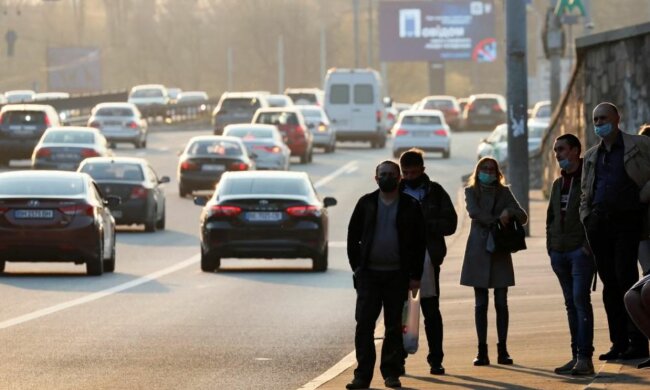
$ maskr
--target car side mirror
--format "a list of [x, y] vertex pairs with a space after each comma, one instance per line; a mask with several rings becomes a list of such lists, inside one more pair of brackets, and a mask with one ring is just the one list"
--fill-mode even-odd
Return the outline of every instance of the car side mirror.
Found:
[[331, 197], [326, 197], [323, 199], [323, 203], [325, 208], [337, 205], [337, 201], [335, 198]]
[[193, 198], [193, 203], [198, 206], [204, 206], [208, 203], [209, 199], [209, 197], [205, 196], [197, 196]]
[[104, 201], [104, 205], [108, 207], [109, 208], [115, 207], [121, 204], [122, 203], [122, 199], [120, 197], [112, 195], [110, 195], [105, 197]]
[[160, 178], [158, 182], [159, 184], [168, 183], [170, 182], [170, 178], [168, 176], [164, 176]]
[[249, 158], [253, 159], [253, 160], [258, 158], [258, 155], [254, 152], [249, 152], [248, 154]]
[[307, 126], [309, 129], [313, 129], [315, 128], [315, 124], [313, 123], [308, 123]]

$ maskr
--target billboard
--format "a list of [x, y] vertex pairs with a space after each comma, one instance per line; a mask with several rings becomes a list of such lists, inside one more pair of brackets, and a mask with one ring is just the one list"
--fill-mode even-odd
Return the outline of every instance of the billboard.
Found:
[[60, 48], [47, 48], [48, 91], [67, 92], [72, 93], [95, 92], [102, 90], [101, 67], [100, 49], [92, 47], [64, 47]]
[[495, 12], [493, 0], [474, 1], [470, 0], [439, 0], [435, 1], [381, 1], [379, 7], [379, 26], [380, 60], [385, 62], [416, 61], [443, 62], [447, 60], [463, 60], [479, 62], [494, 62], [497, 57], [495, 33]]

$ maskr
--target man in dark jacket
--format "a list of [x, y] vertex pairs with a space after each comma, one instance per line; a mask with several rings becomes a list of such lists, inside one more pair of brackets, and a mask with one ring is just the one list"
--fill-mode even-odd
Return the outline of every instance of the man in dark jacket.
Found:
[[403, 306], [409, 290], [418, 290], [422, 271], [425, 248], [422, 214], [418, 202], [410, 196], [399, 192], [400, 172], [399, 165], [391, 161], [385, 161], [377, 165], [375, 179], [380, 189], [362, 196], [357, 203], [348, 226], [347, 251], [357, 293], [355, 343], [357, 363], [353, 381], [346, 385], [347, 390], [368, 388], [372, 379], [376, 357], [374, 339], [374, 333], [376, 321], [383, 307], [385, 332], [382, 348], [380, 369], [386, 386], [393, 388], [401, 387], [399, 377], [402, 373], [403, 347], [401, 320]]
[[425, 227], [426, 255], [420, 289], [420, 299], [429, 350], [427, 360], [430, 366], [430, 373], [436, 375], [443, 375], [445, 371], [442, 365], [443, 355], [443, 327], [442, 318], [439, 307], [440, 285], [440, 268], [447, 251], [444, 236], [452, 235], [456, 231], [457, 225], [457, 215], [453, 204], [448, 194], [441, 185], [430, 180], [425, 171], [423, 153], [420, 149], [412, 149], [403, 153], [400, 158], [400, 165], [403, 177], [400, 188], [402, 192], [410, 195], [419, 201], [423, 214]]
[[568, 318], [571, 341], [572, 359], [566, 364], [555, 369], [556, 374], [594, 375], [594, 368], [592, 360], [593, 350], [593, 310], [590, 297], [590, 287], [595, 271], [595, 265], [579, 214], [581, 187], [582, 162], [581, 155], [581, 143], [575, 135], [563, 134], [556, 139], [554, 145], [555, 156], [561, 168], [561, 176], [554, 181], [547, 210], [546, 229], [546, 245], [551, 261], [552, 268], [558, 278], [563, 294]]

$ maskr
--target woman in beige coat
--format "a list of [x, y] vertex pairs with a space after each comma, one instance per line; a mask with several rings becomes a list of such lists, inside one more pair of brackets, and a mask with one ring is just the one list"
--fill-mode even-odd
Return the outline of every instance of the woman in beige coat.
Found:
[[475, 295], [475, 322], [478, 339], [478, 354], [473, 363], [477, 366], [489, 364], [487, 345], [487, 312], [489, 300], [488, 289], [493, 287], [497, 322], [498, 346], [498, 364], [512, 364], [513, 360], [509, 356], [506, 346], [509, 316], [507, 302], [507, 288], [514, 285], [514, 272], [511, 254], [500, 252], [491, 253], [486, 250], [490, 227], [500, 220], [502, 224], [508, 224], [514, 218], [522, 225], [527, 223], [528, 216], [514, 197], [509, 187], [505, 185], [505, 179], [499, 168], [497, 161], [489, 157], [484, 157], [477, 164], [465, 190], [466, 207], [471, 221], [471, 228], [468, 239], [463, 263], [460, 284], [474, 287]]

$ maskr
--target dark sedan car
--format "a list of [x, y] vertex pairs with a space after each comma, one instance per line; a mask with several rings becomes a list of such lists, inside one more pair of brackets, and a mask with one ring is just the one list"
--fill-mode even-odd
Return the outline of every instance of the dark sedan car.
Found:
[[336, 199], [329, 197], [320, 200], [307, 174], [303, 172], [271, 171], [233, 172], [224, 174], [213, 195], [207, 203], [205, 198], [195, 198], [195, 204], [204, 206], [200, 217], [201, 253], [201, 269], [206, 272], [213, 272], [220, 267], [221, 258], [227, 257], [248, 258], [312, 258], [314, 271], [326, 271], [328, 264], [328, 218], [327, 207], [336, 205]]
[[198, 136], [191, 139], [180, 156], [178, 166], [179, 196], [184, 197], [196, 190], [213, 190], [223, 173], [227, 171], [244, 171], [254, 169], [255, 165], [249, 156], [246, 148], [240, 138], [224, 136]]
[[115, 269], [115, 224], [109, 208], [119, 204], [119, 197], [103, 197], [99, 188], [89, 175], [76, 172], [50, 171], [31, 171], [0, 172], [0, 272], [4, 271], [6, 262], [73, 262], [77, 264], [85, 264], [88, 275], [101, 275], [104, 271], [111, 272]]
[[113, 158], [91, 158], [84, 160], [79, 168], [80, 172], [88, 173], [97, 183], [104, 194], [118, 196], [122, 201], [119, 206], [111, 208], [111, 212], [118, 225], [143, 224], [146, 232], [154, 232], [158, 229], [163, 231], [165, 227], [166, 204], [164, 191], [161, 184], [170, 182], [169, 177], [165, 176], [159, 178], [154, 170], [144, 158], [115, 157]]

